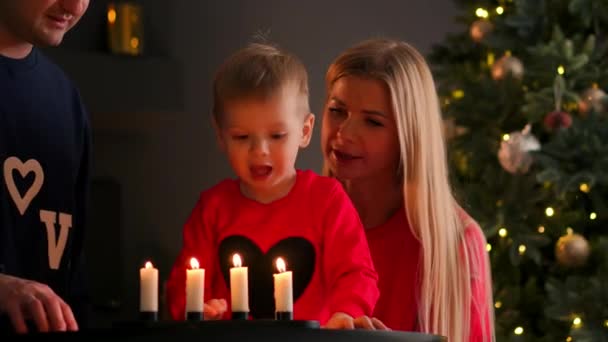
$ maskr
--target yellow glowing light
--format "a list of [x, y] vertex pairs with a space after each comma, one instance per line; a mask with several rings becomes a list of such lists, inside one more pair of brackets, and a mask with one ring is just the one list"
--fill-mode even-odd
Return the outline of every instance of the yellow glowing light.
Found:
[[491, 66], [493, 65], [495, 60], [495, 56], [494, 53], [490, 53], [492, 52], [488, 53], [487, 58], [487, 63], [490, 67]]
[[453, 98], [458, 99], [459, 99], [464, 97], [464, 91], [460, 89], [457, 89], [452, 92], [452, 94]]
[[494, 307], [498, 309], [502, 307], [502, 302], [498, 301], [496, 303], [495, 301]]
[[589, 216], [590, 220], [595, 220], [597, 218], [597, 214], [595, 212], [591, 212]]
[[488, 243], [486, 246], [486, 249], [489, 253], [492, 249], [492, 245]]
[[579, 188], [581, 192], [587, 193], [591, 190], [590, 189], [589, 185], [585, 183], [581, 183]]
[[280, 257], [278, 259], [277, 257], [276, 263], [277, 269], [279, 273], [282, 273], [286, 271], [286, 264], [284, 260]]
[[502, 15], [504, 12], [504, 8], [502, 6], [498, 6], [496, 9], [496, 13], [499, 15]]
[[566, 231], [568, 235], [572, 235], [574, 231], [573, 230], [571, 227], [567, 227]]
[[538, 232], [541, 233], [541, 234], [545, 232], [545, 227], [543, 226], [539, 226], [538, 228]]
[[526, 251], [526, 246], [524, 245], [520, 245], [518, 249], [520, 255], [523, 255]]
[[572, 337], [570, 336], [569, 335], [566, 339], [566, 342], [571, 342], [572, 341]]
[[510, 135], [508, 134], [504, 134], [502, 137], [503, 141], [509, 141], [510, 139]]
[[110, 24], [114, 24], [116, 20], [117, 13], [116, 13], [115, 9], [112, 8], [108, 10], [107, 15], [107, 19]]
[[240, 268], [242, 266], [242, 262], [241, 258], [239, 254], [235, 253], [233, 256], [233, 263], [234, 267]]
[[507, 236], [508, 232], [506, 228], [502, 228], [498, 230], [500, 231], [498, 232], [500, 237], [505, 238]]
[[514, 329], [514, 333], [517, 335], [522, 335], [524, 331], [523, 327], [517, 327]]
[[547, 207], [545, 211], [546, 216], [548, 217], [552, 217], [554, 214], [555, 213], [553, 208], [551, 207]]
[[482, 8], [477, 8], [475, 12], [476, 16], [480, 18], [487, 18], [489, 14], [488, 11]]
[[565, 73], [565, 69], [561, 64], [557, 69], [557, 71], [559, 75], [563, 75]]
[[133, 49], [136, 49], [139, 45], [139, 39], [136, 37], [132, 37], [130, 41], [130, 44]]
[[608, 328], [608, 320], [605, 320], [604, 322], [604, 326]]
[[576, 328], [580, 328], [582, 326], [582, 322], [583, 323], [581, 318], [577, 316], [573, 320], [573, 326]]

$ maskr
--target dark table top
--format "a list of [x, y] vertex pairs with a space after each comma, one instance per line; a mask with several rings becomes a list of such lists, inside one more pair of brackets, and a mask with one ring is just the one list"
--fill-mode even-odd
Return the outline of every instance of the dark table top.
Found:
[[337, 330], [321, 329], [316, 321], [291, 321], [258, 320], [254, 321], [214, 321], [192, 322], [161, 322], [155, 323], [133, 322], [122, 322], [114, 324], [112, 328], [94, 329], [83, 330], [78, 332], [52, 333], [34, 333], [23, 335], [10, 335], [0, 333], [0, 341], [45, 341], [55, 337], [62, 341], [106, 341], [111, 342], [134, 341], [150, 342], [161, 341], [190, 341], [255, 342], [259, 341], [278, 342], [296, 342], [303, 341], [326, 342], [357, 342], [361, 341], [384, 342], [448, 342], [445, 338], [438, 336], [412, 332], [357, 330]]

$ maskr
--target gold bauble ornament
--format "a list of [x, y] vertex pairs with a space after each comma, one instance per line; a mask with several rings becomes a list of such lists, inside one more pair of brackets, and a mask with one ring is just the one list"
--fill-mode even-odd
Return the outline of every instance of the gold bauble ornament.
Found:
[[606, 111], [607, 109], [604, 104], [606, 93], [595, 84], [592, 87], [584, 91], [581, 95], [579, 103], [579, 112], [584, 115], [588, 113], [591, 109], [592, 110], [598, 113]]
[[561, 265], [568, 268], [575, 267], [579, 267], [585, 264], [590, 254], [590, 247], [588, 241], [581, 235], [574, 233], [562, 236], [557, 242], [555, 249], [555, 255], [558, 262]]
[[481, 19], [473, 22], [471, 25], [469, 32], [472, 40], [479, 43], [493, 30], [494, 26], [492, 23], [487, 20]]
[[499, 80], [503, 79], [509, 75], [517, 79], [522, 79], [524, 72], [524, 67], [522, 62], [517, 58], [508, 54], [506, 54], [502, 57], [492, 65], [491, 73], [493, 80]]

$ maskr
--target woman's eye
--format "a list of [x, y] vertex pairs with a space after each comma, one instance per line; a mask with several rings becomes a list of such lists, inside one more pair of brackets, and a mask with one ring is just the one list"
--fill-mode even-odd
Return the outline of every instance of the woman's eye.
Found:
[[233, 135], [232, 139], [233, 138], [235, 140], [246, 140], [248, 137], [248, 135]]
[[271, 135], [272, 139], [278, 140], [284, 138], [286, 135], [286, 133], [276, 133]]
[[331, 114], [337, 116], [342, 115], [344, 114], [344, 110], [342, 108], [334, 107], [329, 107], [328, 110]]

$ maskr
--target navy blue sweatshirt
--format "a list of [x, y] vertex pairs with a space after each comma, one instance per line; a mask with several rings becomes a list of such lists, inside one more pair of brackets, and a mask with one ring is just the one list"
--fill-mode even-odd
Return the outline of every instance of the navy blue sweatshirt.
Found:
[[83, 252], [90, 163], [90, 131], [89, 120], [78, 91], [62, 70], [35, 48], [24, 59], [12, 59], [0, 55], [0, 273], [7, 274], [47, 284], [70, 305], [81, 328], [86, 324], [87, 293], [84, 281]]

